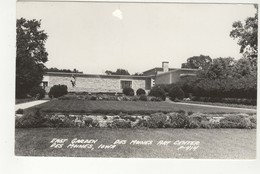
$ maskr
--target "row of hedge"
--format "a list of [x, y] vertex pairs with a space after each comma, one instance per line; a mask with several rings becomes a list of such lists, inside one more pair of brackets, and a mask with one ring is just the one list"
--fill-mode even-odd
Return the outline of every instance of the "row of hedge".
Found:
[[239, 78], [232, 78], [218, 79], [196, 78], [186, 77], [181, 80], [178, 84], [186, 94], [191, 93], [195, 96], [200, 97], [224, 98], [239, 98], [256, 99], [257, 97], [257, 77], [255, 76], [249, 75]]
[[42, 112], [38, 109], [33, 110], [27, 110], [22, 117], [16, 117], [16, 128], [25, 128], [48, 127], [54, 128], [63, 127], [68, 127], [70, 128], [79, 127], [83, 128], [88, 127], [117, 128], [184, 128], [234, 128], [249, 129], [256, 128], [256, 115], [240, 114], [211, 114], [193, 113], [187, 117], [184, 112], [158, 113], [147, 115], [134, 115], [122, 114], [110, 116], [111, 115], [79, 115], [71, 114], [51, 113], [47, 114]]

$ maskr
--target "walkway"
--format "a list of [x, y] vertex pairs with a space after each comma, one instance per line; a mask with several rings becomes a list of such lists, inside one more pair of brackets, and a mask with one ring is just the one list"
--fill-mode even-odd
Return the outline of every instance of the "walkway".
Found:
[[189, 103], [175, 102], [168, 100], [167, 101], [167, 102], [172, 103], [175, 105], [183, 105], [181, 106], [185, 105], [189, 106], [202, 107], [212, 108], [216, 108], [220, 109], [220, 112], [222, 111], [221, 109], [225, 109], [244, 112], [246, 111], [251, 112], [257, 112], [257, 110], [255, 109], [243, 108], [231, 107], [225, 106], [209, 105], [201, 104]]
[[15, 111], [17, 111], [19, 109], [24, 109], [34, 106], [44, 103], [50, 101], [48, 100], [35, 100], [37, 101], [25, 102], [27, 103], [16, 104], [15, 107]]

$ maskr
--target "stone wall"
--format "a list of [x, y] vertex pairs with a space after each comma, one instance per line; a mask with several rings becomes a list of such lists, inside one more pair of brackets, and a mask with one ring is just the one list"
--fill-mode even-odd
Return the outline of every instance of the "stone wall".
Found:
[[121, 80], [132, 81], [132, 87], [135, 91], [140, 88], [146, 89], [145, 88], [145, 83], [146, 79], [132, 79], [126, 78], [128, 79], [120, 78], [114, 78], [94, 77], [77, 76], [75, 79], [76, 84], [74, 88], [72, 85], [71, 80], [75, 80], [70, 76], [49, 76], [48, 81], [48, 86], [46, 89], [47, 93], [51, 87], [55, 85], [65, 85], [68, 87], [68, 91], [71, 92], [118, 92], [122, 92], [121, 85]]

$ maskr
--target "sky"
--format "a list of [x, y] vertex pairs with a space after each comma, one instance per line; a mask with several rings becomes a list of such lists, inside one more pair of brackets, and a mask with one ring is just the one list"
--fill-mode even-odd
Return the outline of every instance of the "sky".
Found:
[[45, 65], [49, 68], [54, 67], [62, 69], [73, 69], [75, 68], [88, 74], [103, 74], [107, 70], [116, 71], [117, 68], [122, 68], [127, 70], [132, 74], [138, 72], [140, 73], [155, 67], [161, 67], [162, 61], [169, 61], [169, 68], [180, 68], [182, 63], [186, 62], [187, 58], [194, 56], [207, 55], [212, 58], [225, 57], [233, 57], [237, 59], [241, 58], [237, 41], [232, 39], [229, 34], [232, 29], [232, 23], [239, 20], [244, 22], [246, 18], [255, 14], [255, 10], [252, 4], [187, 4], [165, 3], [104, 3], [82, 2], [17, 2], [17, 18], [36, 19], [41, 21], [41, 27], [49, 36], [46, 42], [46, 49], [49, 55], [48, 61]]

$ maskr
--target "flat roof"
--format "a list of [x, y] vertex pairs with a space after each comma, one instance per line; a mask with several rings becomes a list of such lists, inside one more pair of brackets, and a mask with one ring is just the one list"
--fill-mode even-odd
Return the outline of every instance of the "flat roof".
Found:
[[99, 78], [105, 78], [122, 79], [147, 79], [152, 77], [148, 76], [141, 76], [125, 75], [108, 75], [92, 74], [75, 73], [56, 72], [47, 72], [43, 75], [48, 76], [60, 76], [69, 77], [73, 76], [78, 77], [82, 77]]

